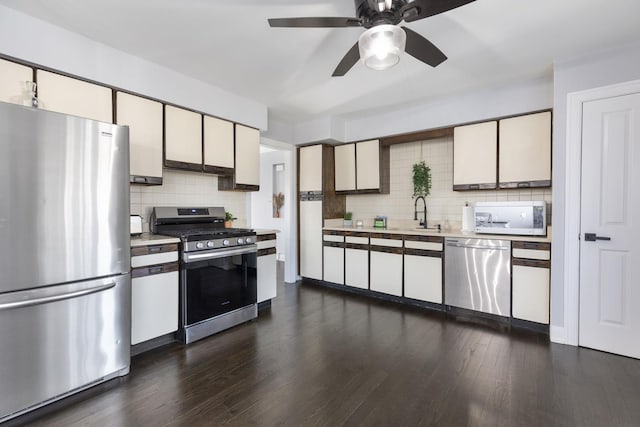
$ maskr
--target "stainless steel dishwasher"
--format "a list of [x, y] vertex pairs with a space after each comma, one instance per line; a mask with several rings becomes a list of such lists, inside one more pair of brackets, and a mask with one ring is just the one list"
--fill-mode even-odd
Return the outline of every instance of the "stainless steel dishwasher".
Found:
[[511, 303], [510, 286], [510, 267], [511, 245], [509, 240], [445, 238], [445, 305], [463, 308], [507, 317], [510, 316]]

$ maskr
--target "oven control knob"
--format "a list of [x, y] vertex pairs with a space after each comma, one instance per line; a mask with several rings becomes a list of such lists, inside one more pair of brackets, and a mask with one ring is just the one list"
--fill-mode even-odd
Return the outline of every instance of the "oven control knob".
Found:
[[245, 240], [246, 244], [248, 244], [252, 243], [252, 241], [251, 237], [246, 237]]
[[207, 247], [212, 248], [215, 246], [214, 242], [212, 241], [208, 241], [207, 243]]
[[223, 246], [229, 246], [230, 243], [228, 239], [224, 239], [222, 243]]
[[196, 248], [199, 249], [203, 249], [205, 246], [203, 242], [197, 242], [196, 244]]
[[242, 238], [238, 238], [237, 240], [237, 244], [241, 245], [244, 244], [244, 239]]

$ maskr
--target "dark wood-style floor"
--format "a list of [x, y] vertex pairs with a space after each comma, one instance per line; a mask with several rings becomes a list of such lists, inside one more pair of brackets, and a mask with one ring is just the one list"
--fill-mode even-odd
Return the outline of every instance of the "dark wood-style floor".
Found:
[[142, 426], [182, 425], [338, 426], [348, 425], [410, 426], [414, 425], [547, 426], [640, 426], [640, 361], [589, 350], [547, 343], [545, 336], [516, 332], [507, 333], [445, 319], [444, 315], [350, 295], [310, 284], [282, 285], [270, 311], [260, 313], [259, 319], [186, 347], [175, 344], [133, 357], [130, 376], [66, 401], [61, 409], [41, 411], [31, 424], [68, 426], [85, 425]]

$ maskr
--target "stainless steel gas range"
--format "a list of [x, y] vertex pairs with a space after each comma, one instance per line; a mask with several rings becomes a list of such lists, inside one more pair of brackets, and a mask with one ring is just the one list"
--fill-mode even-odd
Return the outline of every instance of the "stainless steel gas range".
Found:
[[221, 207], [154, 207], [150, 221], [151, 233], [173, 236], [181, 238], [180, 259], [180, 321], [179, 338], [186, 344], [193, 342], [223, 330], [257, 317], [257, 249], [255, 231], [248, 229], [224, 228], [225, 209]]

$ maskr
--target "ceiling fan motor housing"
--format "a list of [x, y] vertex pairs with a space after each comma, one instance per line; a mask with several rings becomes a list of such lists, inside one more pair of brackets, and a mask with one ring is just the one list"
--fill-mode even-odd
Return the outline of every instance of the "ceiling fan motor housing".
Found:
[[369, 28], [379, 25], [397, 25], [404, 19], [400, 14], [400, 9], [407, 4], [407, 0], [392, 0], [390, 8], [380, 11], [377, 6], [378, 4], [378, 0], [354, 0], [356, 13], [362, 22], [362, 26], [368, 29]]

